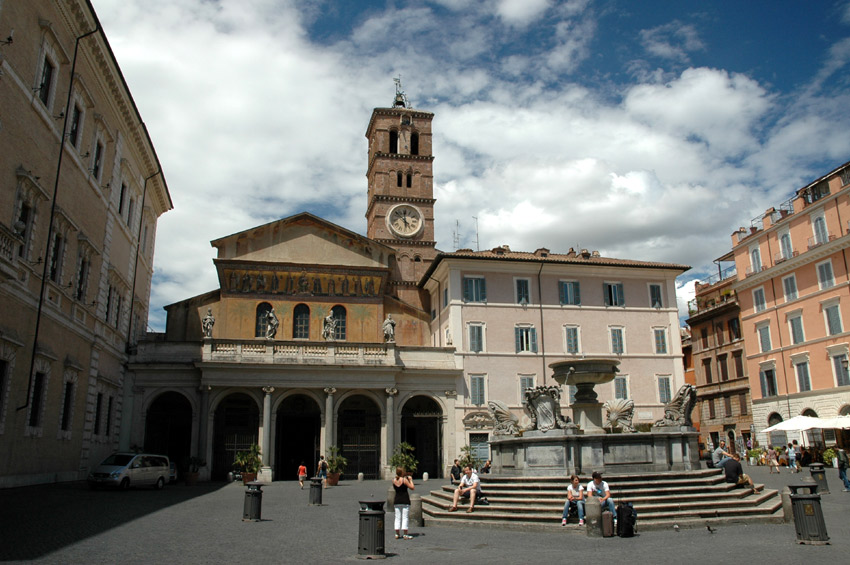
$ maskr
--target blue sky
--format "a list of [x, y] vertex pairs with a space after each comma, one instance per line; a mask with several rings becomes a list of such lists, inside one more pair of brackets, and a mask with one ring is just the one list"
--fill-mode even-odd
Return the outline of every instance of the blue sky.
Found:
[[731, 233], [812, 180], [850, 159], [850, 67], [850, 1], [693, 2], [675, 1], [434, 0], [379, 2], [271, 0], [92, 0], [156, 146], [176, 206], [159, 223], [150, 325], [158, 331], [164, 327], [163, 305], [217, 288], [210, 240], [305, 210], [365, 234], [366, 180], [366, 127], [372, 108], [390, 105], [394, 91], [392, 78], [399, 75], [414, 107], [433, 112], [437, 247], [452, 251], [456, 228], [461, 247], [474, 246], [476, 216], [481, 249], [503, 244], [519, 250], [588, 248], [613, 257], [686, 263], [694, 267], [680, 279], [680, 307], [692, 292], [693, 280], [715, 272], [712, 260], [729, 250]]

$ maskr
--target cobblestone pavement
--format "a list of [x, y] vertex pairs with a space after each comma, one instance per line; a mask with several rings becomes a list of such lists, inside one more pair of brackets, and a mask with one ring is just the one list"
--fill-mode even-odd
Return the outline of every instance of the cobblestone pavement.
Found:
[[[388, 481], [351, 482], [324, 490], [323, 506], [308, 506], [309, 489], [300, 490], [296, 482], [278, 482], [263, 488], [262, 522], [241, 522], [245, 488], [240, 484], [214, 483], [194, 486], [172, 485], [163, 490], [90, 491], [83, 482], [0, 490], [0, 562], [147, 564], [355, 562], [357, 554], [359, 500], [385, 497]], [[731, 562], [803, 563], [810, 559], [833, 563], [846, 562], [850, 543], [850, 493], [843, 492], [834, 469], [826, 473], [832, 492], [821, 499], [831, 546], [797, 545], [793, 524], [737, 524], [719, 527], [713, 535], [703, 528], [646, 532], [629, 539], [592, 539], [577, 531], [523, 532], [473, 526], [411, 528], [414, 540], [394, 540], [391, 513], [386, 514], [386, 549], [389, 562], [403, 563], [468, 562], [480, 563], [557, 562], [610, 563], [612, 559], [628, 559], [632, 563], [715, 563], [718, 559]], [[810, 473], [769, 475], [765, 467], [745, 468], [757, 480], [775, 489], [799, 481]], [[426, 483], [417, 482], [417, 493], [423, 494], [445, 483], [433, 480]]]

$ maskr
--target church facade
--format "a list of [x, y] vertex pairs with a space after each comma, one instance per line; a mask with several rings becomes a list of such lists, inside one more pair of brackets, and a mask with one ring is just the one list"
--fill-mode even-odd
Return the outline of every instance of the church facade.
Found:
[[601, 258], [597, 253], [514, 253], [505, 246], [486, 252], [438, 252], [434, 239], [433, 157], [431, 130], [433, 114], [410, 108], [399, 91], [392, 107], [374, 109], [365, 135], [368, 139], [366, 237], [305, 212], [214, 240], [219, 289], [169, 305], [166, 331], [141, 343], [129, 366], [135, 387], [125, 403], [133, 411], [129, 443], [182, 461], [189, 454], [208, 461], [201, 474], [216, 480], [230, 472], [235, 453], [258, 443], [263, 454], [262, 479], [293, 478], [302, 460], [313, 473], [316, 459], [335, 445], [349, 461], [347, 477], [386, 478], [392, 473], [387, 462], [401, 440], [413, 445], [420, 464], [417, 472], [442, 477], [463, 446], [470, 445], [482, 460], [488, 458], [488, 442], [493, 426], [485, 402], [497, 398], [521, 414], [523, 388], [547, 383], [548, 363], [579, 355], [620, 356], [629, 374], [599, 396], [635, 398], [637, 419], [649, 422], [661, 415], [663, 403], [684, 382], [678, 333], [674, 280], [687, 266]]

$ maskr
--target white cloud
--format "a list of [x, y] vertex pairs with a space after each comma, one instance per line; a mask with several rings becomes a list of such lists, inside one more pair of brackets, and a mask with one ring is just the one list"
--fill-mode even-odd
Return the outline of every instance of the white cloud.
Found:
[[497, 0], [496, 7], [496, 13], [507, 23], [511, 25], [525, 26], [541, 18], [546, 11], [551, 7], [552, 0]]
[[705, 46], [700, 38], [698, 33], [694, 26], [689, 24], [684, 24], [678, 21], [674, 21], [667, 24], [640, 31], [640, 35], [644, 48], [652, 55], [682, 63], [686, 63], [690, 61], [688, 53], [699, 50], [703, 50]]

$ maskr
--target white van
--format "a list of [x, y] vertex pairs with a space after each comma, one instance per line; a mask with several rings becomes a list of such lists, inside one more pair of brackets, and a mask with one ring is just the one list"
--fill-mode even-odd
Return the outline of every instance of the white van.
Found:
[[133, 486], [151, 486], [161, 490], [169, 479], [170, 469], [170, 463], [168, 457], [163, 455], [127, 453], [114, 453], [108, 457], [99, 465], [92, 470], [87, 479], [90, 488], [97, 488], [101, 486], [114, 486], [125, 490]]

